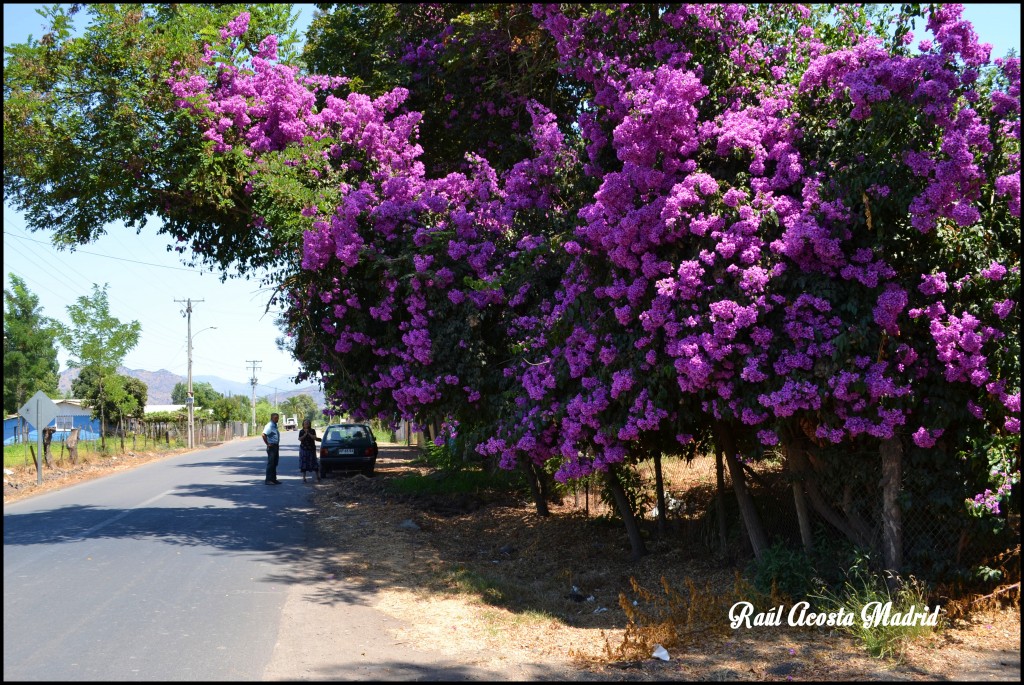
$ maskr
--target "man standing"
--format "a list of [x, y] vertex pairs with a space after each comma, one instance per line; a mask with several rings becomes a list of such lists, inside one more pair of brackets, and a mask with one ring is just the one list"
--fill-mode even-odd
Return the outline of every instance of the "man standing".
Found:
[[277, 424], [279, 416], [279, 413], [272, 413], [269, 422], [264, 429], [262, 435], [263, 440], [267, 447], [268, 462], [267, 463], [265, 484], [281, 484], [276, 475], [276, 471], [279, 459], [279, 447], [280, 435]]

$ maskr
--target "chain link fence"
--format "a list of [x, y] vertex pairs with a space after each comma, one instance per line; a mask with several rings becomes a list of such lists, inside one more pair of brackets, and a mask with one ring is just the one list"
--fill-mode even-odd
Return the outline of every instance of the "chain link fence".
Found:
[[[925, 579], [948, 581], [966, 577], [994, 563], [1020, 539], [1020, 510], [1006, 512], [1002, 529], [991, 521], [970, 515], [964, 503], [964, 488], [956, 485], [957, 474], [946, 464], [922, 464], [922, 455], [904, 455], [900, 499], [902, 526], [903, 572]], [[728, 467], [723, 464], [720, 496], [715, 454], [697, 453], [690, 461], [674, 455], [661, 458], [669, 532], [696, 554], [727, 556], [733, 559], [754, 557], [743, 525]], [[880, 562], [883, 535], [881, 465], [878, 449], [819, 455], [825, 469], [817, 477], [819, 487], [835, 513], [864, 533], [868, 548], [853, 543], [813, 506], [807, 506], [815, 558], [841, 566], [851, 558], [855, 548]], [[760, 461], [744, 463], [745, 480], [769, 544], [782, 544], [797, 550], [803, 546], [792, 478], [781, 452], [769, 452]], [[590, 516], [617, 516], [614, 505], [595, 476], [563, 488], [565, 504]], [[658, 515], [655, 491], [656, 476], [651, 459], [635, 466], [623, 485], [634, 494], [638, 517], [654, 522]]]

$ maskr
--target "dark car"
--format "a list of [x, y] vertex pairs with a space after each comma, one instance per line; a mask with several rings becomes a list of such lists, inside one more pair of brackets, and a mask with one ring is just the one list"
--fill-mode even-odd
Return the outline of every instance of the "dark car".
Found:
[[373, 474], [378, 452], [377, 442], [369, 425], [353, 423], [327, 425], [323, 435], [320, 451], [320, 477], [325, 477], [331, 470], [346, 471], [360, 471], [368, 476]]

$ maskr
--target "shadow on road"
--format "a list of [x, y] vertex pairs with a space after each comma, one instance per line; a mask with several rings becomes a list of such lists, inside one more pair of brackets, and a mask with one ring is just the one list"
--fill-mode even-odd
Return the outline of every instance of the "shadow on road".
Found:
[[[221, 552], [257, 554], [279, 565], [281, 573], [271, 572], [263, 582], [289, 584], [307, 582], [310, 577], [331, 577], [335, 570], [331, 557], [338, 551], [324, 544], [311, 518], [315, 515], [311, 502], [312, 482], [304, 484], [298, 474], [298, 445], [282, 445], [278, 476], [284, 483], [273, 487], [263, 483], [267, 457], [259, 447], [239, 456], [204, 458], [170, 466], [199, 472], [203, 469], [218, 473], [216, 480], [179, 485], [137, 506], [118, 508], [88, 505], [71, 505], [27, 513], [4, 512], [4, 547], [63, 544], [104, 539], [146, 539], [174, 545], [209, 547]], [[365, 591], [340, 583], [319, 600], [326, 604], [367, 603]], [[409, 456], [415, 451], [404, 448], [396, 452]], [[332, 474], [332, 478], [347, 477]]]

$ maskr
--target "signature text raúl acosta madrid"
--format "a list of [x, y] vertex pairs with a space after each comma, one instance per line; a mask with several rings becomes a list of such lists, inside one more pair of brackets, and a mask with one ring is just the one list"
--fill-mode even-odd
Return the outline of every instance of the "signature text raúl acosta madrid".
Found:
[[932, 610], [926, 605], [920, 610], [913, 606], [904, 611], [893, 611], [891, 602], [868, 602], [862, 609], [859, 617], [854, 613], [841, 608], [837, 612], [819, 613], [812, 612], [810, 604], [803, 600], [793, 605], [787, 614], [784, 606], [780, 605], [766, 612], [755, 612], [754, 606], [750, 602], [742, 601], [734, 604], [729, 611], [729, 621], [732, 629], [772, 626], [778, 627], [783, 625], [784, 616], [787, 626], [853, 626], [858, 617], [866, 629], [879, 626], [936, 626], [940, 610], [938, 604]]

